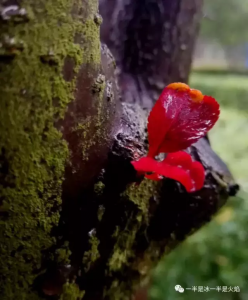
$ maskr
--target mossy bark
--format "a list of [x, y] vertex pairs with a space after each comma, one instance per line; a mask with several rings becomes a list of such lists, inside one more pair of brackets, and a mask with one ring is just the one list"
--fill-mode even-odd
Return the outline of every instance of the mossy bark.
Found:
[[[111, 48], [116, 55], [122, 100], [133, 104], [120, 103], [115, 62], [107, 47], [100, 44], [100, 25], [102, 20], [98, 12], [98, 0], [24, 0], [20, 2], [0, 0], [1, 7], [0, 20], [0, 94], [1, 100], [0, 123], [0, 296], [2, 300], [23, 299], [111, 299], [115, 300], [129, 299], [137, 287], [146, 281], [152, 268], [164, 254], [168, 252], [187, 236], [209, 220], [213, 213], [224, 203], [228, 196], [228, 188], [217, 183], [210, 171], [219, 165], [218, 159], [208, 163], [197, 147], [189, 149], [196, 160], [202, 161], [208, 173], [204, 187], [198, 194], [187, 194], [179, 184], [168, 179], [155, 183], [146, 179], [137, 184], [136, 174], [130, 162], [138, 156], [144, 155], [147, 149], [146, 130], [147, 111], [143, 108], [151, 106], [154, 100], [153, 91], [150, 84], [137, 95], [137, 81], [149, 73], [147, 58], [150, 50], [140, 52], [133, 34], [138, 34], [139, 45], [148, 42], [133, 24], [142, 19], [143, 1], [125, 2], [125, 6], [132, 8], [134, 19], [127, 20], [123, 34], [130, 34], [128, 41], [140, 62], [141, 69], [136, 68], [135, 59], [131, 65], [127, 46], [118, 37], [122, 37], [121, 33], [115, 37], [119, 48]], [[170, 73], [166, 68], [161, 82], [164, 84], [171, 80], [186, 80], [189, 70], [192, 47], [197, 28], [200, 3], [190, 8], [181, 1], [167, 1], [160, 12], [160, 21], [165, 13], [168, 17], [166, 31], [175, 26], [180, 29], [175, 34], [170, 54], [165, 63], [170, 65]], [[183, 59], [180, 53], [178, 40], [186, 35], [190, 45]], [[153, 20], [153, 12], [161, 8], [161, 1], [145, 0], [151, 14], [148, 20]], [[150, 62], [150, 69], [154, 71], [164, 56], [156, 54]], [[157, 35], [151, 46], [156, 48], [160, 38], [168, 42], [165, 35]], [[214, 156], [209, 144], [204, 139], [203, 147], [209, 155]], [[175, 53], [180, 57], [185, 72], [178, 74], [179, 66]], [[126, 74], [136, 86], [127, 94], [129, 87]], [[183, 12], [190, 20], [188, 27], [184, 27]], [[118, 49], [127, 56], [118, 57]], [[144, 105], [140, 98], [147, 99]], [[186, 34], [191, 27], [191, 34]], [[161, 81], [156, 77], [156, 83]]]
[[[61, 195], [63, 182], [67, 183], [71, 177], [65, 171], [66, 164], [75, 173], [81, 168], [80, 174], [88, 172], [87, 178], [94, 175], [98, 168], [93, 168], [90, 176], [85, 161], [91, 158], [91, 165], [96, 155], [92, 147], [98, 145], [104, 154], [97, 157], [98, 166], [106, 155], [109, 141], [109, 133], [114, 125], [111, 118], [113, 113], [115, 86], [105, 75], [101, 63], [101, 53], [99, 35], [98, 1], [86, 1], [52, 0], [50, 1], [25, 0], [20, 2], [12, 1], [0, 1], [0, 95], [1, 99], [0, 122], [0, 209], [1, 225], [0, 238], [1, 242], [0, 255], [0, 299], [35, 299], [40, 297], [35, 290], [34, 279], [47, 268], [47, 263], [56, 260], [60, 263], [68, 263], [69, 251], [65, 250], [49, 251], [57, 247], [58, 239], [54, 231], [58, 224], [62, 207]], [[80, 138], [80, 144], [72, 146], [71, 139]], [[104, 84], [110, 84], [111, 88], [108, 95]], [[111, 103], [106, 114], [106, 97]], [[100, 75], [104, 78], [102, 86], [97, 80]], [[95, 136], [92, 140], [90, 134]], [[95, 88], [95, 93], [91, 92]]]

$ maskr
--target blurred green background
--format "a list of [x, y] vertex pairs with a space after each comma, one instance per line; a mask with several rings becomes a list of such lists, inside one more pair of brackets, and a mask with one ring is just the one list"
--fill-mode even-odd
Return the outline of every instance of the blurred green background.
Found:
[[[232, 198], [211, 222], [189, 238], [159, 264], [154, 273], [152, 286], [150, 290], [150, 300], [175, 300], [179, 299], [190, 300], [200, 299], [205, 300], [248, 300], [248, 294], [248, 154], [248, 46], [248, 30], [245, 25], [248, 21], [248, 0], [205, 0], [204, 15], [200, 35], [197, 42], [193, 65], [193, 70], [190, 77], [190, 87], [199, 89], [205, 94], [215, 97], [221, 106], [221, 115], [217, 124], [210, 132], [211, 143], [214, 149], [228, 165], [237, 181], [241, 186], [241, 190], [237, 196]], [[180, 285], [185, 288], [195, 286], [208, 286], [212, 288], [219, 286], [239, 286], [241, 293], [229, 292], [219, 292], [215, 290], [203, 293], [190, 291], [179, 293], [174, 290], [175, 285]], [[204, 47], [204, 54], [200, 51]]]

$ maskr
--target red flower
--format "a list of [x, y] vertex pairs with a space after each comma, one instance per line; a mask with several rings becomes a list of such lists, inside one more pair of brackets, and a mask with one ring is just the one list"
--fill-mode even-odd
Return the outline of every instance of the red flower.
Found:
[[[219, 106], [215, 99], [209, 96], [204, 96], [200, 91], [192, 89], [187, 85], [182, 83], [172, 83], [166, 87], [152, 109], [148, 118], [148, 135], [149, 147], [148, 156], [144, 157], [137, 161], [133, 161], [132, 164], [137, 171], [144, 174], [148, 178], [154, 180], [160, 180], [164, 176], [181, 182], [185, 187], [188, 192], [195, 191], [201, 189], [204, 183], [205, 175], [203, 166], [198, 162], [193, 162], [189, 154], [179, 150], [184, 150], [205, 135], [214, 125], [218, 119], [220, 111]], [[157, 161], [153, 158], [160, 153], [169, 153], [162, 162]]]

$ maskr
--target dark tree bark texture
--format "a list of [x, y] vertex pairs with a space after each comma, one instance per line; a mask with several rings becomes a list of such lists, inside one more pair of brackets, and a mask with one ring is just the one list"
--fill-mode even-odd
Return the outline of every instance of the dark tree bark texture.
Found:
[[[187, 81], [190, 68], [192, 51], [199, 24], [202, 0], [170, 0], [100, 0], [100, 17], [97, 0], [0, 0], [0, 132], [0, 298], [4, 300], [23, 299], [99, 300], [104, 298], [114, 300], [130, 299], [139, 287], [146, 284], [151, 270], [161, 258], [189, 235], [211, 219], [213, 215], [237, 189], [232, 176], [223, 162], [212, 150], [206, 137], [188, 149], [194, 159], [202, 162], [206, 171], [206, 180], [202, 191], [189, 195], [179, 183], [168, 179], [157, 182], [144, 179], [137, 182], [136, 173], [130, 162], [145, 154], [148, 148], [146, 127], [149, 110], [166, 84], [175, 81]], [[100, 43], [100, 27], [103, 18], [101, 37], [103, 44]]]
[[100, 10], [103, 17], [103, 23], [101, 27], [101, 35], [102, 39], [109, 47], [116, 59], [117, 65], [121, 68], [120, 81], [120, 86], [123, 92], [123, 101], [134, 102], [138, 102], [143, 106], [151, 108], [152, 104], [157, 100], [162, 90], [168, 83], [177, 81], [182, 82], [187, 82], [191, 64], [193, 47], [198, 31], [201, 14], [202, 0], [177, 0], [173, 1], [169, 0], [139, 0], [135, 1], [127, 0], [100, 0]]

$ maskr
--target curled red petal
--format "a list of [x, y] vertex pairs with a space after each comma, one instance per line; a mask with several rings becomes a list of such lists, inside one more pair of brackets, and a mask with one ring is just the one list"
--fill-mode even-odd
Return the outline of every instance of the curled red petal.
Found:
[[180, 151], [180, 152], [168, 154], [166, 158], [161, 162], [157, 161], [150, 157], [144, 157], [137, 161], [131, 162], [135, 169], [140, 173], [153, 173], [151, 174], [145, 174], [146, 178], [157, 181], [161, 179], [161, 175], [165, 177], [173, 179], [180, 182], [184, 186], [188, 192], [193, 192], [201, 189], [204, 183], [205, 178], [205, 174], [203, 166], [198, 162], [193, 162], [190, 155], [186, 152]]
[[183, 151], [179, 151], [174, 153], [169, 153], [163, 161], [163, 164], [176, 166], [183, 169], [186, 173], [188, 173], [191, 179], [193, 187], [192, 186], [192, 191], [196, 191], [201, 189], [203, 187], [205, 178], [205, 171], [203, 166], [200, 162], [194, 161], [192, 161], [191, 155]]
[[174, 83], [165, 88], [151, 111], [148, 120], [148, 131], [149, 149], [148, 156], [153, 157], [162, 152], [166, 153], [175, 152], [185, 149], [205, 135], [214, 125], [218, 119], [220, 114], [219, 105], [214, 98], [207, 96], [203, 96], [200, 91], [190, 89], [187, 85], [179, 83]]
[[143, 157], [136, 161], [132, 161], [131, 163], [134, 167], [138, 173], [143, 173], [154, 172], [154, 170], [158, 168], [158, 166], [159, 162], [154, 159], [150, 157]]
[[163, 177], [160, 175], [156, 173], [151, 173], [153, 174], [146, 174], [145, 177], [151, 180], [156, 181], [160, 181]]
[[159, 169], [159, 174], [163, 175], [165, 177], [175, 180], [179, 182], [184, 186], [187, 191], [187, 192], [191, 192], [195, 191], [194, 186], [194, 184], [191, 178], [189, 173], [183, 169], [179, 167], [173, 165], [165, 164], [160, 163], [162, 167], [160, 171]]
[[162, 176], [173, 179], [180, 182], [180, 183], [184, 185], [184, 186], [188, 192], [191, 192], [194, 186], [192, 181], [190, 177], [190, 174], [178, 166], [167, 164], [164, 162], [160, 162], [150, 157], [144, 157], [140, 159], [141, 160], [131, 162], [138, 173], [142, 172], [147, 173], [152, 172], [153, 174], [146, 175], [147, 178], [154, 180], [159, 180], [159, 175]]
[[179, 152], [170, 153], [169, 152], [163, 161], [163, 163], [164, 163], [181, 167], [185, 169], [190, 169], [190, 168], [192, 164], [192, 160], [191, 156], [187, 153], [183, 151], [177, 151]]
[[190, 176], [193, 182], [193, 187], [195, 191], [199, 190], [203, 187], [205, 179], [205, 171], [203, 166], [200, 162], [196, 161], [194, 162], [193, 162], [191, 167], [190, 170]]
[[[158, 170], [160, 167], [161, 162], [159, 162], [149, 157], [144, 157], [136, 161], [132, 161], [131, 164], [133, 165], [137, 172], [138, 176], [142, 175], [141, 174], [145, 175], [145, 177], [151, 180], [158, 181], [162, 180], [162, 176], [157, 173], [154, 173], [154, 170]], [[145, 173], [150, 173], [148, 174]]]

